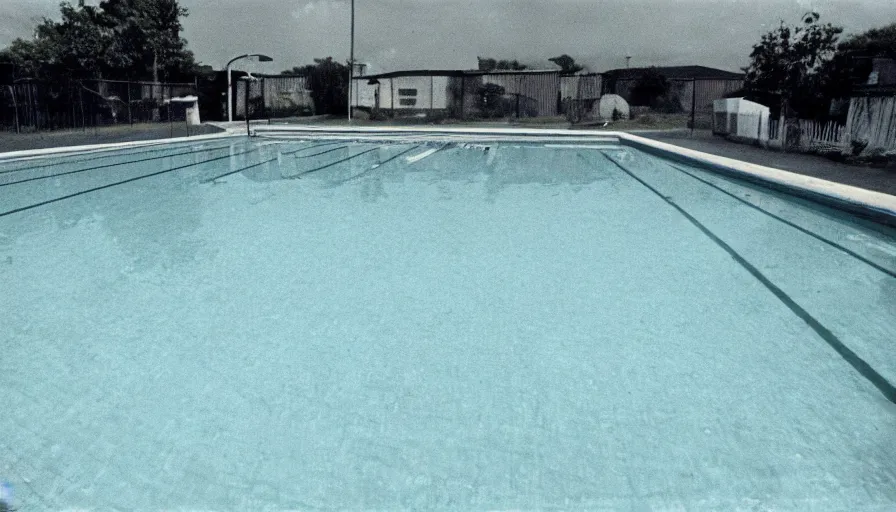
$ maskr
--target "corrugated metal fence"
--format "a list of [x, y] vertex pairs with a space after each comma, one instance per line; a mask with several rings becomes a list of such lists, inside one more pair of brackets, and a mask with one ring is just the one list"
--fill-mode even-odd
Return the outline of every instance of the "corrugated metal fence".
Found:
[[[251, 118], [296, 116], [314, 112], [314, 105], [306, 76], [292, 76], [264, 75], [255, 80], [248, 80], [249, 86], [249, 94], [250, 114]], [[246, 88], [247, 80], [241, 79], [236, 82], [234, 117], [244, 119], [246, 114]]]

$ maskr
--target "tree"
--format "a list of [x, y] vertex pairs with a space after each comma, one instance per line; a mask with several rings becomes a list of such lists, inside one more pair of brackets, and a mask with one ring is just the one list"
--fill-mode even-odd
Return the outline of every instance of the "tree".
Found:
[[522, 64], [517, 60], [498, 60], [491, 58], [487, 58], [477, 57], [478, 63], [478, 69], [481, 71], [510, 70], [523, 70], [527, 69], [527, 66]]
[[183, 29], [181, 18], [189, 15], [188, 9], [179, 6], [178, 0], [105, 0], [99, 5], [109, 19], [109, 27], [113, 32], [117, 51], [130, 57], [131, 73], [143, 76], [149, 74], [154, 82], [159, 81], [160, 72], [169, 77], [191, 71], [195, 64], [193, 54], [186, 49], [187, 41], [180, 36]]
[[67, 1], [60, 4], [60, 21], [45, 18], [39, 23], [31, 40], [16, 39], [0, 55], [0, 59], [14, 64], [16, 76], [52, 80], [62, 78], [122, 78], [159, 80], [161, 75], [169, 79], [192, 77], [198, 69], [192, 53], [186, 47], [187, 43], [180, 35], [182, 28], [180, 18], [189, 14], [174, 0], [104, 0], [99, 6], [83, 5], [74, 6]]
[[566, 75], [572, 75], [584, 69], [584, 67], [576, 63], [574, 59], [566, 54], [548, 59], [561, 68], [561, 74]]
[[871, 29], [861, 34], [852, 35], [845, 40], [839, 45], [838, 52], [852, 51], [859, 52], [871, 57], [883, 57], [896, 58], [896, 23], [892, 23], [886, 26]]
[[659, 103], [661, 98], [665, 97], [669, 90], [669, 83], [665, 76], [658, 72], [655, 67], [651, 67], [644, 71], [632, 88], [631, 93], [630, 100], [633, 105], [638, 105], [656, 107]]
[[334, 60], [331, 56], [323, 59], [314, 58], [314, 65], [308, 65], [299, 73], [307, 76], [312, 99], [315, 106], [315, 112], [329, 114], [343, 114], [347, 112], [349, 72], [348, 62], [344, 64]]
[[750, 55], [751, 64], [743, 69], [746, 73], [745, 88], [756, 93], [777, 95], [793, 109], [803, 114], [810, 114], [824, 111], [824, 100], [821, 94], [822, 72], [827, 62], [834, 58], [839, 35], [843, 29], [829, 24], [819, 24], [819, 13], [811, 12], [804, 17], [801, 25], [790, 27], [781, 22], [778, 28], [763, 35], [760, 42], [755, 45]]
[[838, 45], [837, 51], [833, 58], [825, 62], [820, 73], [820, 86], [822, 94], [827, 98], [836, 99], [848, 98], [852, 92], [854, 84], [864, 82], [872, 70], [872, 57], [896, 58], [896, 22], [886, 26], [872, 29], [860, 34], [850, 35]]
[[487, 118], [496, 117], [501, 117], [503, 114], [503, 97], [505, 93], [505, 88], [499, 85], [491, 83], [487, 83], [478, 88], [479, 100], [479, 108], [482, 116]]
[[108, 64], [117, 60], [109, 51], [110, 41], [102, 26], [102, 13], [93, 6], [74, 7], [69, 3], [65, 2], [60, 5], [61, 20], [57, 22], [45, 17], [35, 29], [33, 40], [15, 39], [3, 53], [2, 59], [14, 64], [17, 77], [27, 77], [48, 79], [64, 76], [77, 78], [92, 77], [101, 77]]

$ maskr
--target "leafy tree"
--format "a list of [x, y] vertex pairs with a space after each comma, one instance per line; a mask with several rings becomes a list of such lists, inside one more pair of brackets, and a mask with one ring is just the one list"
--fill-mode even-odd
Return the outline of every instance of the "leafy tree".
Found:
[[28, 77], [47, 79], [63, 76], [79, 78], [88, 77], [102, 77], [108, 62], [114, 62], [116, 57], [109, 52], [110, 41], [103, 29], [102, 13], [93, 6], [74, 7], [69, 3], [65, 2], [60, 5], [61, 20], [57, 22], [45, 17], [35, 29], [33, 40], [16, 39], [2, 53], [2, 59], [15, 65], [17, 78]]
[[655, 67], [651, 67], [645, 70], [633, 86], [631, 90], [630, 100], [633, 105], [639, 105], [655, 107], [659, 104], [660, 100], [667, 95], [670, 86], [668, 80]]
[[505, 88], [499, 85], [491, 83], [485, 83], [478, 90], [480, 111], [484, 117], [501, 117], [503, 114], [503, 97], [505, 93]]
[[195, 65], [192, 53], [186, 49], [187, 41], [180, 36], [183, 29], [181, 18], [189, 15], [188, 10], [180, 6], [177, 0], [104, 0], [99, 7], [105, 12], [116, 43], [116, 50], [121, 54], [130, 58], [131, 73], [142, 76], [150, 75], [153, 81], [159, 81], [160, 72], [169, 77], [189, 73]]
[[289, 74], [298, 74], [306, 76], [315, 108], [315, 112], [323, 114], [343, 114], [347, 112], [349, 72], [348, 62], [344, 64], [329, 57], [321, 59], [315, 57], [314, 64], [301, 67], [294, 67]]
[[864, 33], [850, 36], [839, 45], [838, 52], [850, 51], [861, 52], [867, 56], [896, 58], [896, 23], [892, 23], [883, 27], [871, 29]]
[[572, 75], [584, 69], [584, 67], [576, 63], [574, 59], [566, 54], [564, 54], [557, 57], [550, 58], [549, 61], [552, 62], [561, 68], [561, 74], [568, 75]]
[[860, 34], [851, 35], [841, 42], [834, 57], [825, 63], [820, 74], [820, 86], [821, 92], [826, 98], [839, 99], [848, 98], [852, 92], [854, 84], [864, 82], [872, 70], [872, 63], [870, 59], [874, 57], [896, 58], [896, 22], [886, 26], [872, 29]]
[[182, 30], [180, 18], [189, 14], [174, 0], [104, 0], [99, 6], [85, 5], [74, 6], [68, 2], [61, 3], [59, 21], [45, 18], [37, 25], [32, 40], [17, 39], [0, 53], [0, 61], [13, 63], [16, 77], [30, 77], [50, 80], [62, 78], [122, 78], [159, 80], [162, 75], [169, 80], [194, 76], [197, 66], [193, 55], [186, 47], [187, 42], [179, 36]]
[[527, 69], [527, 66], [522, 64], [517, 60], [498, 60], [491, 58], [487, 58], [477, 57], [478, 63], [478, 69], [481, 71], [510, 70], [523, 70]]
[[782, 20], [778, 28], [763, 35], [760, 42], [754, 46], [750, 55], [751, 64], [742, 70], [746, 72], [745, 89], [760, 94], [772, 94], [778, 96], [795, 110], [803, 114], [825, 111], [821, 88], [824, 65], [836, 55], [838, 37], [843, 32], [842, 28], [829, 24], [819, 24], [819, 13], [811, 12], [804, 17], [800, 25], [793, 27], [787, 26]]

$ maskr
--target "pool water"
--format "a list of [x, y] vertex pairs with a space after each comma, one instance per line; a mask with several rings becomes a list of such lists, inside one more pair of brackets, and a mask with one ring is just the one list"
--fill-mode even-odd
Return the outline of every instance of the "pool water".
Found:
[[185, 509], [527, 509], [684, 510], [741, 509], [887, 510], [896, 508], [896, 234], [887, 227], [616, 144], [373, 142], [226, 138], [204, 142], [0, 162], [0, 481], [9, 481], [21, 510], [70, 508]]

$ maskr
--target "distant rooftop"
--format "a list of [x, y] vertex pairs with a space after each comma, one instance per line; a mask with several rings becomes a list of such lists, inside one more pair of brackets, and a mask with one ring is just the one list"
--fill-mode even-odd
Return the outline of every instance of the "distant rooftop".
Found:
[[444, 70], [420, 69], [418, 70], [408, 70], [396, 71], [371, 75], [356, 76], [356, 78], [367, 78], [371, 79], [390, 78], [412, 76], [466, 76], [486, 74], [538, 74], [559, 73], [561, 70], [494, 70], [490, 71], [470, 70]]
[[[743, 73], [737, 73], [709, 67], [697, 65], [656, 67], [654, 69], [669, 79], [687, 79], [700, 78], [741, 80], [745, 78]], [[609, 78], [622, 79], [636, 79], [641, 77], [644, 72], [651, 68], [642, 67], [640, 68], [624, 68], [605, 71], [603, 74]]]

